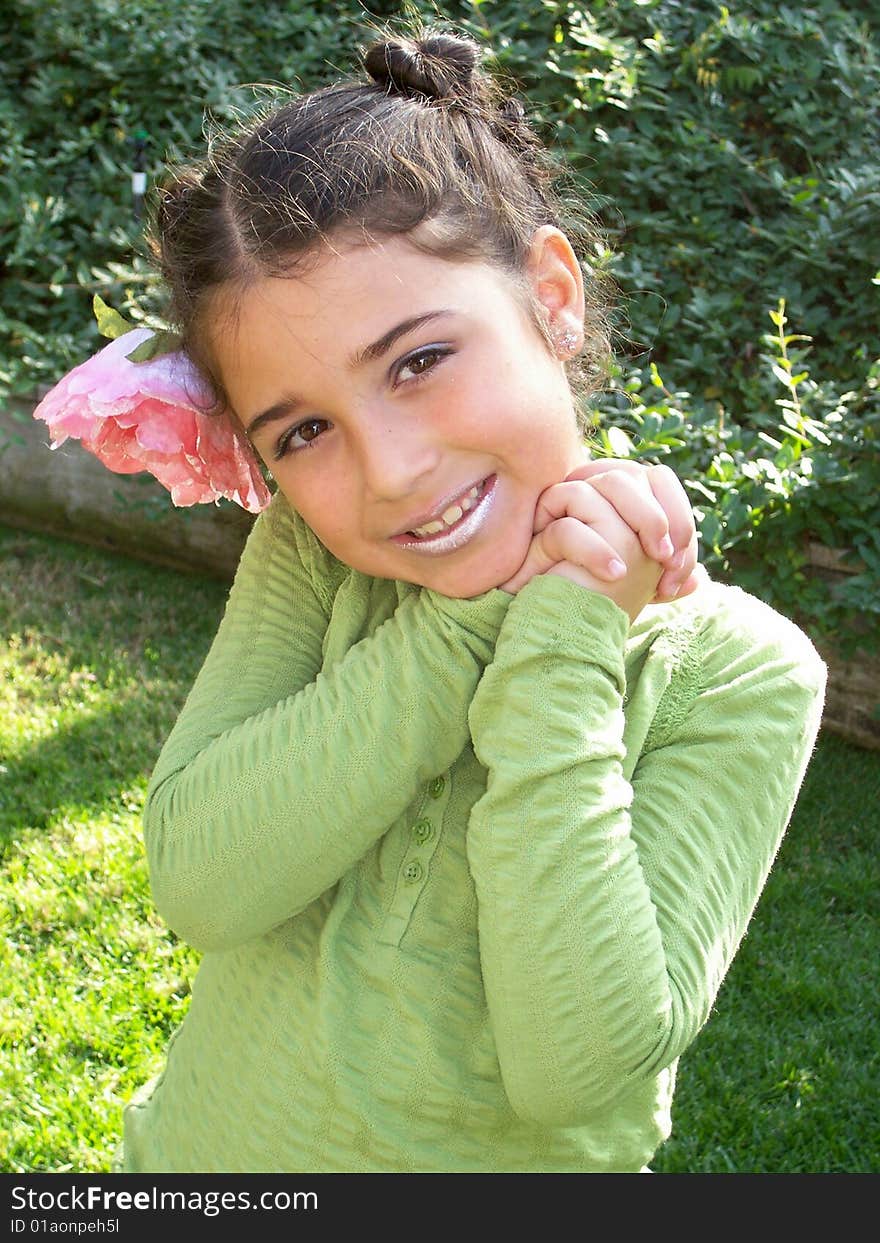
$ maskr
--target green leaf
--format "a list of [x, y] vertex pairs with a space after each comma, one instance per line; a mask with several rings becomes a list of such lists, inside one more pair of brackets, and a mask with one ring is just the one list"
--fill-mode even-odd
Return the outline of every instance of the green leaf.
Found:
[[116, 339], [133, 330], [135, 326], [127, 322], [119, 312], [107, 305], [99, 295], [95, 294], [93, 298], [93, 310], [99, 331], [101, 335], [110, 339]]
[[698, 492], [712, 504], [714, 505], [717, 499], [714, 493], [698, 478], [686, 479], [685, 484], [688, 489], [694, 492]]
[[612, 426], [607, 429], [607, 436], [612, 451], [615, 456], [621, 458], [628, 458], [632, 453], [632, 443], [628, 435], [622, 428], [616, 426]]
[[178, 334], [168, 330], [158, 330], [150, 337], [141, 342], [132, 352], [126, 355], [129, 361], [136, 363], [146, 362], [165, 354], [179, 352], [181, 344], [181, 339]]
[[757, 434], [759, 439], [771, 446], [775, 450], [781, 449], [781, 442], [775, 439], [763, 431], [759, 431]]

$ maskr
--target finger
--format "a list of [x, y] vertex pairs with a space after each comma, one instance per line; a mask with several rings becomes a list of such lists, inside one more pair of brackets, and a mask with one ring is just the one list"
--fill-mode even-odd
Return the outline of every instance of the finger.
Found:
[[683, 599], [692, 593], [709, 580], [708, 574], [702, 564], [697, 564], [694, 570], [683, 582], [673, 581], [671, 588], [664, 582], [665, 576], [659, 581], [654, 599], [658, 603], [669, 603], [673, 600]]
[[[689, 575], [696, 563], [694, 537], [696, 529], [691, 502], [680, 480], [670, 468], [662, 465], [650, 466], [647, 472], [647, 482], [666, 515], [671, 540], [677, 555], [694, 553], [694, 560], [687, 565], [686, 573], [682, 573], [682, 581]], [[686, 562], [683, 557], [677, 569], [685, 570]]]
[[[626, 536], [621, 535], [620, 543], [611, 543], [597, 532], [595, 528], [572, 516], [564, 516], [552, 522], [533, 541], [540, 546], [541, 556], [548, 562], [548, 567], [565, 560], [581, 567], [597, 578], [607, 582], [615, 582], [627, 574], [627, 565], [620, 546], [626, 542]], [[629, 544], [638, 548], [637, 543], [629, 532]]]
[[691, 503], [683, 486], [673, 471], [665, 465], [653, 465], [626, 459], [605, 458], [591, 460], [580, 465], [567, 476], [567, 480], [579, 479], [592, 480], [597, 476], [613, 470], [646, 480], [666, 513], [670, 537], [675, 550], [674, 557], [679, 557], [678, 566], [683, 572], [681, 576], [683, 582], [687, 565], [692, 569], [697, 560], [690, 562], [690, 545], [695, 526]]
[[580, 464], [566, 476], [566, 481], [579, 480], [589, 480], [595, 475], [605, 473], [612, 469], [618, 469], [636, 476], [645, 474], [648, 468], [645, 463], [635, 460], [612, 458], [596, 458]]
[[549, 486], [541, 496], [536, 507], [533, 530], [536, 535], [551, 522], [565, 516], [575, 517], [584, 523], [613, 525], [621, 520], [613, 504], [589, 483], [582, 481], [567, 481]]
[[669, 533], [668, 521], [663, 507], [655, 495], [645, 474], [637, 475], [618, 470], [612, 470], [606, 473], [593, 476], [588, 484], [612, 503], [618, 514], [637, 535], [646, 555], [667, 566], [675, 552]]
[[678, 552], [674, 558], [670, 567], [665, 570], [658, 586], [658, 596], [668, 599], [674, 598], [682, 593], [685, 584], [698, 567], [698, 535], [695, 529], [686, 547]]
[[703, 580], [698, 574], [690, 574], [683, 583], [676, 583], [671, 593], [667, 592], [661, 592], [661, 584], [658, 582], [658, 591], [653, 599], [656, 604], [671, 604], [673, 600], [684, 600], [687, 595], [692, 595]]
[[544, 533], [542, 532], [532, 537], [526, 557], [519, 569], [511, 578], [501, 585], [503, 589], [515, 594], [535, 576], [545, 573], [557, 561], [552, 554], [548, 552], [545, 546]]
[[658, 603], [668, 603], [687, 594], [684, 590], [684, 585], [676, 573], [668, 572], [663, 575], [658, 583], [654, 601]]

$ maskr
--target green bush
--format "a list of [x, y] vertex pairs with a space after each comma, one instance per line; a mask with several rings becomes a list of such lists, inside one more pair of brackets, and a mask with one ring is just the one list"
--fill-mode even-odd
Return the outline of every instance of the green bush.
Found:
[[0, 171], [0, 250], [5, 257], [0, 312], [0, 381], [11, 391], [30, 393], [38, 383], [50, 383], [100, 344], [89, 312], [93, 292], [133, 316], [158, 309], [158, 295], [150, 270], [141, 257], [141, 223], [135, 213], [130, 179], [141, 135], [145, 135], [144, 162], [150, 185], [160, 177], [165, 158], [188, 154], [200, 147], [204, 111], [227, 123], [253, 94], [235, 89], [242, 82], [286, 83], [311, 82], [351, 56], [351, 19], [342, 19], [335, 5], [270, 1], [259, 5], [259, 20], [246, 0], [65, 0], [61, 3], [34, 0], [19, 3], [17, 19], [4, 35], [4, 87], [0, 102], [0, 139], [7, 158]]
[[[688, 479], [698, 507], [707, 559], [823, 632], [849, 625], [860, 606], [877, 611], [880, 503], [876, 472], [880, 288], [876, 240], [880, 201], [880, 59], [876, 51], [879, 6], [820, 0], [797, 7], [755, 0], [729, 7], [707, 0], [592, 0], [592, 4], [449, 0], [441, 13], [482, 41], [568, 163], [573, 190], [584, 190], [609, 239], [591, 258], [595, 271], [612, 275], [620, 290], [617, 334], [624, 362], [598, 409], [632, 433], [634, 453], [664, 457]], [[141, 254], [141, 221], [134, 214], [130, 180], [141, 137], [150, 185], [160, 176], [165, 159], [198, 150], [205, 111], [222, 124], [254, 102], [248, 82], [308, 88], [350, 68], [356, 48], [370, 37], [368, 21], [398, 15], [398, 4], [310, 3], [267, 0], [256, 9], [245, 0], [18, 0], [16, 19], [4, 35], [0, 130], [5, 160], [0, 167], [0, 395], [47, 385], [100, 344], [88, 309], [94, 291], [132, 318], [161, 314], [161, 294]], [[804, 542], [811, 538], [856, 551], [866, 569], [831, 601], [803, 573]], [[761, 341], [781, 299], [796, 336], [810, 338], [809, 375], [780, 390], [779, 341]], [[424, 0], [411, 8], [431, 18], [434, 8]]]
[[[690, 491], [702, 539], [704, 561], [716, 572], [776, 605], [847, 657], [861, 648], [876, 650], [880, 606], [880, 359], [872, 366], [862, 388], [840, 395], [811, 381], [806, 362], [809, 338], [788, 332], [784, 300], [770, 314], [773, 330], [762, 337], [767, 409], [748, 426], [727, 421], [722, 407], [701, 406], [694, 414], [691, 393], [668, 390], [655, 363], [645, 371], [617, 367], [610, 392], [601, 400], [596, 450], [611, 455], [661, 461], [671, 465]], [[810, 543], [842, 547], [859, 571], [832, 590], [810, 570]]]
[[592, 179], [615, 250], [611, 264], [625, 292], [633, 342], [645, 347], [660, 366], [681, 370], [695, 396], [722, 397], [729, 408], [749, 412], [763, 397], [753, 345], [756, 308], [773, 307], [784, 296], [793, 321], [815, 341], [815, 364], [820, 374], [850, 382], [879, 354], [876, 226], [880, 207], [880, 111], [880, 61], [873, 41], [880, 16], [875, 4], [873, 27], [864, 15], [868, 7], [819, 0], [799, 8], [758, 0], [729, 7], [707, 0], [683, 4], [670, 0], [598, 0], [583, 9], [573, 5], [542, 6], [557, 16], [543, 61], [535, 61], [517, 44], [504, 54], [524, 81], [577, 169]]

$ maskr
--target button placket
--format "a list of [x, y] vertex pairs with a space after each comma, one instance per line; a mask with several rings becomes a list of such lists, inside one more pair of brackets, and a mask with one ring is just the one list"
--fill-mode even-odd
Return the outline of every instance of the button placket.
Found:
[[439, 840], [439, 832], [450, 794], [450, 783], [447, 776], [440, 775], [427, 784], [415, 820], [409, 825], [409, 844], [399, 870], [393, 898], [379, 935], [379, 940], [384, 943], [398, 945], [409, 924], [416, 903], [427, 882], [429, 866]]

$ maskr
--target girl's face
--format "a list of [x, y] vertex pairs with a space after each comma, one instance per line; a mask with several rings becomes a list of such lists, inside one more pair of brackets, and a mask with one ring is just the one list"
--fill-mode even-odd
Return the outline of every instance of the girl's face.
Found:
[[[378, 245], [342, 245], [325, 253], [302, 277], [260, 279], [238, 301], [235, 317], [218, 316], [211, 346], [232, 407], [285, 496], [329, 551], [344, 563], [368, 575], [417, 583], [451, 597], [470, 598], [499, 585], [513, 575], [527, 555], [538, 497], [588, 457], [578, 432], [564, 365], [550, 352], [510, 276], [485, 263], [448, 261], [421, 253], [400, 237]], [[552, 326], [580, 330], [583, 312], [579, 269], [565, 237], [548, 227], [537, 233], [528, 279]]]

